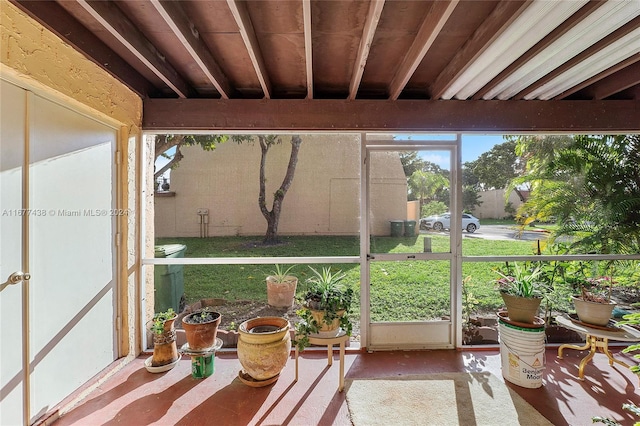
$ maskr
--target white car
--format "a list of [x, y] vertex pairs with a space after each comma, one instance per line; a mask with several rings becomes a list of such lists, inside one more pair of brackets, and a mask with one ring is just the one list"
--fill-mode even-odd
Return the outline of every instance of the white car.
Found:
[[[439, 232], [445, 229], [450, 229], [451, 221], [451, 213], [447, 212], [440, 215], [431, 216], [420, 219], [420, 229], [432, 229]], [[480, 224], [479, 219], [470, 214], [464, 213], [462, 215], [462, 228], [471, 234], [480, 228]]]

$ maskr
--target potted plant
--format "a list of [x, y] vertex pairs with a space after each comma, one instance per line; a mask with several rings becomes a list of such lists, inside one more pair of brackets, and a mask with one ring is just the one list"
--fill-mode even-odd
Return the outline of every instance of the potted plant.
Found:
[[239, 327], [239, 335], [237, 347], [237, 355], [243, 370], [240, 375], [241, 380], [246, 384], [257, 387], [270, 384], [275, 381], [286, 364], [290, 354], [291, 348], [290, 323], [286, 318], [266, 316], [254, 318], [243, 322]]
[[331, 272], [331, 267], [324, 267], [321, 272], [309, 266], [314, 275], [306, 280], [308, 287], [303, 298], [303, 307], [296, 312], [301, 317], [301, 321], [296, 324], [296, 336], [295, 343], [300, 351], [309, 345], [308, 337], [313, 334], [321, 337], [334, 337], [343, 330], [349, 336], [352, 331], [352, 324], [349, 318], [353, 296], [353, 288], [345, 286], [342, 282], [346, 275], [340, 270], [335, 273]]
[[508, 318], [512, 321], [530, 324], [533, 324], [544, 294], [545, 287], [542, 275], [543, 271], [540, 267], [531, 268], [523, 267], [514, 262], [513, 268], [510, 268], [507, 262], [507, 268], [505, 272], [498, 270], [494, 271], [501, 277], [495, 280], [507, 309]]
[[285, 270], [278, 264], [275, 264], [275, 269], [266, 278], [268, 304], [274, 307], [290, 308], [293, 304], [295, 297], [298, 280], [295, 276], [290, 275], [290, 271], [294, 268], [292, 266]]
[[196, 311], [185, 316], [182, 320], [182, 326], [185, 331], [186, 338], [190, 351], [205, 351], [214, 346], [218, 328], [221, 321], [221, 313], [205, 308]]
[[607, 326], [616, 303], [611, 300], [611, 294], [612, 288], [615, 283], [611, 277], [604, 276], [596, 278], [586, 278], [577, 283], [580, 293], [572, 297], [578, 319], [582, 322], [599, 326]]
[[153, 334], [154, 348], [150, 366], [154, 368], [161, 367], [175, 363], [179, 358], [176, 343], [176, 334], [174, 324], [177, 315], [171, 307], [167, 311], [156, 313], [151, 321], [150, 329]]

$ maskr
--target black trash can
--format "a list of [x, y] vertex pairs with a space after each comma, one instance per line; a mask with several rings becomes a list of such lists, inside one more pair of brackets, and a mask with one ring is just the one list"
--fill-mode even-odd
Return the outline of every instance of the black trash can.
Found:
[[404, 236], [407, 237], [411, 237], [415, 236], [415, 231], [416, 221], [414, 220], [407, 220], [409, 221], [404, 221]]
[[403, 232], [403, 229], [404, 221], [400, 220], [393, 220], [391, 221], [390, 222], [390, 233], [391, 237], [401, 237]]
[[[184, 280], [183, 265], [154, 265], [154, 291], [155, 289], [154, 304], [156, 313], [165, 311], [170, 308], [179, 313], [182, 307], [181, 303], [184, 293]], [[167, 245], [155, 246], [155, 258], [183, 258], [187, 247], [182, 244], [171, 244]]]

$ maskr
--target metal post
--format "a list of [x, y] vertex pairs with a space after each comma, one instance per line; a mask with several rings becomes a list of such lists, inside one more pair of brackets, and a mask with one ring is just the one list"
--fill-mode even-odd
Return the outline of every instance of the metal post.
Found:
[[431, 237], [425, 237], [424, 240], [424, 252], [427, 253], [431, 253], [432, 251], [432, 249], [431, 242], [432, 244]]

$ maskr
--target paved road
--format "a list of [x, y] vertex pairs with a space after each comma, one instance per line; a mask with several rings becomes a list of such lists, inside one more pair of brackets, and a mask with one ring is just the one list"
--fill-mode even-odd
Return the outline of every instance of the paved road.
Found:
[[468, 234], [467, 232], [463, 232], [463, 236], [466, 238], [479, 238], [495, 240], [513, 240], [528, 241], [545, 240], [548, 234], [544, 232], [528, 229], [522, 231], [517, 227], [501, 225], [483, 225], [480, 229], [473, 234]]
[[[510, 240], [529, 241], [544, 240], [548, 237], [546, 233], [527, 229], [527, 230], [521, 232], [518, 228], [512, 226], [498, 225], [482, 225], [481, 228], [472, 234], [462, 231], [463, 238], [478, 238], [492, 240]], [[426, 231], [422, 230], [421, 233], [432, 234], [438, 234], [432, 231]], [[448, 234], [448, 232], [443, 232], [442, 234]]]

